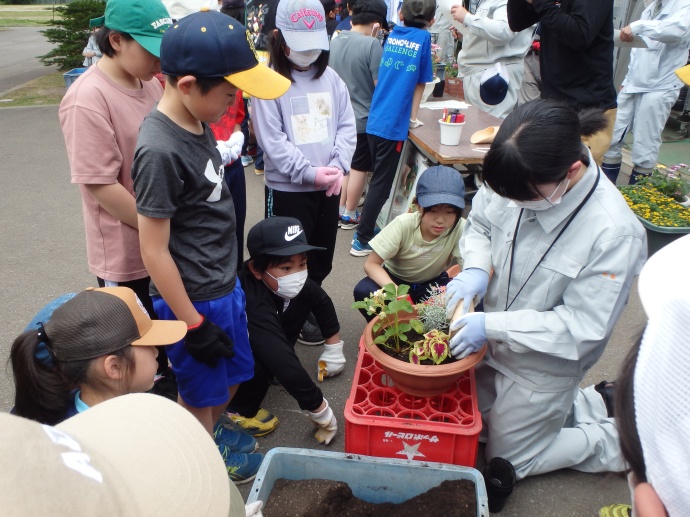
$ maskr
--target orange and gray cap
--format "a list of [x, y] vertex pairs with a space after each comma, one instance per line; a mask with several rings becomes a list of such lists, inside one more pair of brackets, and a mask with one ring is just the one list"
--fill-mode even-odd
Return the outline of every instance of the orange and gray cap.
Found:
[[93, 359], [122, 349], [129, 345], [145, 346], [169, 345], [179, 341], [186, 335], [187, 327], [183, 321], [169, 321], [151, 320], [133, 291], [125, 287], [107, 287], [96, 289], [91, 288], [78, 294], [55, 309], [50, 318], [43, 326], [45, 333], [46, 345], [55, 359], [61, 362]]

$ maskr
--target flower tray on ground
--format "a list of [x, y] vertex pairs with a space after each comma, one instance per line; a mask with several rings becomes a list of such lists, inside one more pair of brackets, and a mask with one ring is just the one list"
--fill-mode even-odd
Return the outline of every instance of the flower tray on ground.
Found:
[[650, 186], [621, 186], [619, 189], [630, 207], [636, 215], [647, 231], [648, 247], [648, 255], [650, 256], [664, 246], [686, 234], [690, 233], [690, 209], [683, 206], [671, 198], [660, 193]]

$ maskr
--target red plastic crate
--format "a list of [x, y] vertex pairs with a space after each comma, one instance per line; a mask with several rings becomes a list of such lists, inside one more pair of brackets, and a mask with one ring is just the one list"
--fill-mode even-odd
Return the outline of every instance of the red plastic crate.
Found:
[[474, 467], [478, 448], [478, 439], [482, 424], [475, 394], [476, 390], [474, 368], [464, 374], [448, 392], [442, 395], [426, 398], [407, 395], [392, 385], [392, 381], [378, 365], [360, 341], [360, 350], [351, 392], [345, 407], [345, 452], [374, 456], [446, 463]]

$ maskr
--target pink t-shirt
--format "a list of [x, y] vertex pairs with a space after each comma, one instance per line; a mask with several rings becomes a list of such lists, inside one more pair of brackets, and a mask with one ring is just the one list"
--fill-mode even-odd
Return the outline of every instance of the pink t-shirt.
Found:
[[163, 90], [157, 79], [142, 83], [142, 89], [132, 90], [121, 87], [111, 80], [96, 66], [92, 66], [69, 88], [60, 105], [59, 116], [70, 164], [72, 183], [79, 184], [82, 196], [89, 269], [94, 274], [106, 280], [118, 282], [136, 280], [148, 276], [140, 252], [138, 231], [110, 215], [87, 190], [85, 185], [102, 185], [120, 183], [134, 196], [131, 171], [139, 128], [144, 118], [161, 98]]

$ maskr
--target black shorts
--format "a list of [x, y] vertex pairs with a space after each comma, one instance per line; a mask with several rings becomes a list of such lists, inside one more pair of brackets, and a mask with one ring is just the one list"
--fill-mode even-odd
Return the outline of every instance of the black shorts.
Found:
[[351, 168], [363, 172], [371, 172], [373, 165], [371, 153], [368, 141], [367, 133], [357, 133], [357, 142], [356, 147], [351, 164]]

